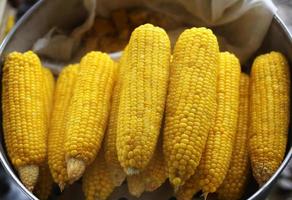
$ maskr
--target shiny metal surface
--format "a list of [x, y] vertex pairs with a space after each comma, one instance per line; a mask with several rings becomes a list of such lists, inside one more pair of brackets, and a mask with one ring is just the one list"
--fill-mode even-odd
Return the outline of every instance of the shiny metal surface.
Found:
[[[50, 29], [54, 27], [70, 28], [81, 22], [80, 20], [86, 16], [84, 10], [82, 11], [81, 7], [82, 4], [80, 0], [65, 0], [61, 1], [57, 0], [48, 0], [50, 1], [41, 0], [18, 22], [13, 30], [1, 45], [0, 48], [0, 56], [2, 61], [6, 54], [12, 51], [20, 51], [22, 52], [30, 49], [35, 41], [46, 33]], [[283, 52], [288, 58], [291, 65], [292, 62], [292, 37], [287, 28], [279, 17], [275, 16], [262, 46], [255, 55], [273, 50], [277, 50]], [[271, 188], [275, 183], [281, 172], [292, 157], [292, 137], [291, 126], [289, 132], [289, 140], [285, 159], [277, 171], [266, 184], [256, 191], [256, 185], [254, 181], [251, 181], [247, 192], [245, 198], [249, 200], [261, 200], [266, 198]], [[31, 199], [36, 200], [37, 198], [23, 186], [15, 174], [13, 169], [6, 155], [3, 139], [3, 130], [1, 126], [0, 137], [0, 161], [5, 170], [10, 177], [11, 183], [17, 186], [17, 190], [21, 192], [24, 197], [23, 199]], [[141, 199], [147, 200], [158, 199], [167, 199], [172, 195], [168, 193], [168, 186], [166, 186], [152, 195], [144, 194]], [[65, 195], [62, 199], [79, 199], [83, 196], [79, 194], [71, 196], [76, 191], [80, 191], [80, 183], [78, 183], [70, 189], [65, 191]], [[126, 197], [130, 200], [134, 200], [135, 198], [129, 196], [123, 188], [116, 190], [110, 199], [117, 200], [121, 197]], [[249, 71], [250, 61], [244, 67], [245, 71]], [[115, 54], [111, 56], [119, 56], [119, 54]], [[153, 195], [158, 195], [155, 199]], [[79, 9], [80, 13], [75, 11]], [[73, 24], [69, 22], [75, 22]]]

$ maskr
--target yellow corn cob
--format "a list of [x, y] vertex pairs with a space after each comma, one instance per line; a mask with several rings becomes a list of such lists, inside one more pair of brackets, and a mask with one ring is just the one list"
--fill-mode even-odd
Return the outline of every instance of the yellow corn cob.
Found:
[[167, 173], [166, 168], [164, 163], [164, 159], [162, 149], [162, 138], [160, 138], [157, 147], [153, 156], [145, 170], [142, 173], [144, 177], [143, 179], [145, 186], [145, 191], [153, 191], [160, 187], [165, 181], [167, 178]]
[[238, 59], [233, 55], [227, 52], [220, 53], [217, 81], [217, 105], [215, 122], [210, 130], [204, 153], [196, 172], [179, 190], [176, 197], [180, 200], [190, 200], [194, 194], [201, 190], [206, 198], [209, 192], [215, 192], [223, 181], [229, 166], [232, 153], [233, 142], [236, 130], [238, 113], [239, 95], [240, 69], [240, 65]]
[[39, 172], [39, 165], [45, 161], [46, 155], [46, 134], [47, 134], [45, 122], [43, 82], [42, 75], [42, 68], [39, 58], [32, 52], [30, 51], [23, 54], [15, 52], [8, 55], [5, 61], [3, 72], [3, 91], [2, 100], [4, 132], [4, 136], [7, 150], [10, 158], [13, 164], [19, 172], [20, 178], [26, 187], [30, 190], [32, 190], [37, 180]]
[[205, 196], [209, 193], [215, 192], [222, 183], [228, 170], [231, 159], [234, 139], [236, 130], [238, 116], [239, 94], [240, 72], [240, 64], [238, 60], [234, 55], [227, 52], [220, 53], [220, 59], [218, 71], [217, 94], [217, 107], [215, 123], [212, 127], [209, 134], [204, 154], [198, 168], [200, 189], [201, 188]]
[[243, 194], [247, 181], [249, 174], [249, 162], [247, 144], [248, 140], [247, 139], [249, 107], [249, 76], [243, 73], [242, 72], [240, 79], [240, 86], [238, 116], [237, 127], [237, 131], [235, 136], [234, 145], [232, 156], [229, 169], [225, 178], [223, 182], [219, 188], [217, 192], [220, 199], [225, 200], [239, 200]]
[[141, 194], [145, 191], [145, 185], [144, 178], [143, 174], [139, 173], [141, 174], [136, 174], [129, 176], [127, 176], [127, 182], [129, 193], [134, 196], [138, 198], [142, 195]]
[[86, 199], [87, 200], [106, 200], [113, 191], [115, 187], [110, 175], [110, 172], [105, 162], [103, 149], [101, 150], [98, 155], [96, 159], [89, 167], [86, 171], [83, 178], [83, 189]]
[[58, 78], [56, 89], [54, 96], [55, 101], [54, 102], [54, 106], [52, 112], [52, 117], [50, 131], [48, 139], [48, 162], [50, 169], [52, 175], [55, 182], [58, 183], [59, 187], [63, 190], [68, 178], [67, 177], [67, 169], [66, 165], [64, 147], [65, 133], [67, 118], [67, 113], [71, 98], [73, 94], [73, 90], [77, 75], [78, 71], [78, 64], [70, 65], [64, 68], [60, 74]]
[[204, 28], [193, 28], [184, 31], [180, 36], [175, 46], [171, 66], [170, 80], [166, 105], [166, 115], [164, 133], [163, 149], [167, 166], [170, 181], [176, 188], [184, 183], [194, 173], [196, 168], [199, 163], [207, 138], [209, 130], [214, 119], [216, 110], [216, 81], [217, 67], [219, 60], [219, 51], [217, 41], [211, 30]]
[[147, 24], [136, 28], [133, 32], [128, 45], [128, 57], [124, 64], [129, 67], [123, 77], [121, 89], [119, 112], [118, 113], [117, 138], [117, 146], [118, 158], [125, 172], [129, 175], [137, 173], [145, 168], [153, 155], [160, 130], [164, 109], [167, 87], [169, 71], [170, 49], [170, 42], [166, 33], [163, 29]]
[[289, 68], [286, 58], [280, 53], [276, 52], [272, 52], [268, 54], [262, 55], [256, 58], [252, 66], [251, 77], [250, 121], [249, 140], [249, 149], [252, 167], [253, 175], [260, 185], [264, 184], [273, 174], [277, 170], [283, 159], [287, 142], [288, 129], [290, 113], [290, 99], [290, 75]]
[[49, 196], [51, 192], [53, 184], [53, 180], [48, 166], [47, 164], [44, 165], [40, 167], [40, 172], [38, 181], [34, 190], [36, 195], [40, 200], [44, 200], [48, 199]]
[[[43, 88], [44, 86], [44, 106], [46, 122], [47, 135], [49, 130], [50, 122], [50, 115], [53, 103], [53, 96], [55, 81], [54, 83], [54, 78], [52, 74], [49, 69], [43, 67], [42, 69], [44, 81]], [[36, 194], [39, 199], [43, 200], [47, 199], [51, 191], [53, 183], [53, 180], [49, 170], [49, 168], [47, 164], [43, 164], [40, 168], [38, 181], [34, 190]], [[47, 137], [45, 138], [48, 138], [48, 134]]]
[[79, 68], [79, 70], [71, 102], [68, 113], [68, 119], [65, 134], [66, 135], [65, 142], [65, 154], [67, 165], [68, 178], [71, 183], [80, 178], [84, 171], [86, 166], [93, 162], [100, 148], [103, 138], [106, 126], [110, 104], [110, 100], [116, 72], [116, 66], [113, 60], [106, 54], [99, 52], [91, 52], [82, 58]]
[[121, 59], [118, 66], [118, 70], [119, 70], [116, 84], [115, 85], [112, 98], [111, 108], [109, 120], [106, 135], [105, 133], [104, 145], [105, 157], [106, 163], [110, 170], [111, 176], [115, 186], [120, 186], [126, 177], [126, 175], [123, 170], [118, 159], [117, 151], [116, 147], [117, 127], [117, 122], [118, 110], [120, 95], [121, 81], [123, 74], [123, 69], [125, 69], [125, 62], [127, 59], [127, 48], [125, 48]]
[[[52, 111], [53, 102], [53, 98], [55, 85], [55, 81], [53, 75], [49, 69], [44, 67], [42, 68], [44, 79], [44, 84], [45, 98], [44, 102], [45, 106], [45, 113], [47, 113], [47, 117], [46, 115], [47, 120], [50, 120], [51, 111]], [[49, 124], [48, 125], [49, 127]]]

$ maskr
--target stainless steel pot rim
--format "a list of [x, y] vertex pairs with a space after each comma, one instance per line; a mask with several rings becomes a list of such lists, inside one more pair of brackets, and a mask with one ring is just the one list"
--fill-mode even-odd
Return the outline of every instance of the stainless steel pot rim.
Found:
[[[27, 21], [34, 11], [40, 8], [46, 1], [44, 0], [40, 0], [19, 20], [11, 31], [0, 45], [0, 56], [2, 55], [5, 48], [8, 43], [13, 37], [20, 25]], [[21, 190], [31, 199], [33, 200], [37, 200], [39, 199], [35, 197], [32, 192], [31, 192], [23, 185], [14, 172], [4, 154], [4, 150], [0, 146], [0, 162], [4, 168], [7, 173], [8, 173], [17, 184], [21, 186]], [[292, 148], [291, 146], [284, 160], [280, 166], [270, 179], [255, 193], [250, 197], [249, 196], [248, 200], [252, 200], [266, 190], [267, 186], [274, 182], [275, 180], [283, 170], [292, 158]], [[274, 20], [276, 20], [280, 26], [281, 26], [284, 33], [286, 35], [292, 45], [292, 35], [287, 28], [281, 18], [276, 14], [274, 16]], [[118, 58], [120, 57], [121, 53], [122, 52], [116, 52], [111, 54], [110, 54], [113, 59]]]
[[40, 0], [32, 6], [17, 22], [9, 33], [4, 39], [0, 45], [0, 55], [2, 55], [5, 48], [5, 47], [14, 35], [16, 31], [19, 27], [22, 24], [26, 21], [27, 21], [30, 16], [31, 16], [33, 12], [39, 8], [45, 1], [44, 0]]

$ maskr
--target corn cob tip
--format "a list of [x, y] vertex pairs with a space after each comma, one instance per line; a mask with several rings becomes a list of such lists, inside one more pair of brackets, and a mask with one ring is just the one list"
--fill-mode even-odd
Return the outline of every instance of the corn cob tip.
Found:
[[62, 193], [65, 187], [65, 183], [59, 183], [58, 185], [60, 189], [60, 190]]
[[129, 188], [129, 193], [133, 196], [137, 198], [140, 198], [143, 192], [144, 192], [144, 188], [138, 188], [140, 189], [130, 190]]
[[33, 191], [35, 185], [38, 179], [39, 173], [39, 167], [36, 165], [26, 165], [28, 166], [19, 167], [18, 171], [20, 178], [22, 182], [25, 186], [27, 188], [31, 191]]
[[67, 170], [69, 183], [71, 184], [80, 178], [83, 174], [86, 166], [84, 161], [77, 159], [73, 158], [69, 158], [67, 162]]
[[203, 193], [203, 196], [204, 200], [207, 200], [208, 196], [208, 192], [204, 192], [206, 193]]
[[155, 183], [147, 182], [147, 185], [145, 187], [145, 191], [151, 192], [155, 190], [156, 188], [157, 190], [156, 185]]
[[145, 185], [143, 180], [144, 178], [142, 174], [137, 174], [139, 175], [128, 176], [127, 179], [128, 190], [131, 195], [137, 198], [139, 198], [145, 190]]
[[137, 198], [140, 198], [143, 192], [141, 191], [142, 192], [138, 191], [140, 192], [136, 191], [138, 192], [132, 192], [131, 195]]
[[130, 175], [135, 175], [140, 173], [140, 171], [138, 169], [134, 168], [129, 168], [126, 170], [126, 174], [132, 176]]
[[147, 179], [146, 177], [145, 184], [146, 182], [145, 187], [145, 191], [151, 192], [159, 188], [161, 185], [160, 183], [157, 183], [157, 181], [151, 181], [147, 180]]

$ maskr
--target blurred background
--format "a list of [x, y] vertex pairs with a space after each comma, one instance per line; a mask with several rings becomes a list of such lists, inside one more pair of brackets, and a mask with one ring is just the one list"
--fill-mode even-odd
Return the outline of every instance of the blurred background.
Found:
[[[0, 43], [13, 27], [17, 21], [31, 6], [39, 0], [0, 0]], [[290, 163], [282, 174], [278, 182], [268, 198], [270, 200], [292, 200], [292, 160]], [[0, 200], [10, 200], [14, 199], [21, 200], [26, 200], [28, 197], [22, 196], [21, 191], [19, 188], [9, 185], [9, 177], [7, 177], [1, 165], [0, 166]], [[273, 0], [278, 9], [278, 13], [284, 21], [292, 33], [292, 0]]]

